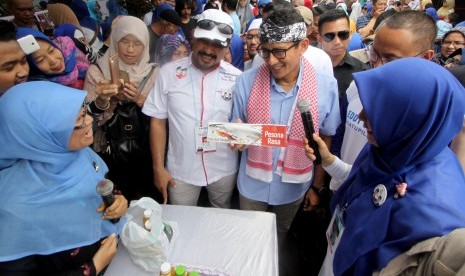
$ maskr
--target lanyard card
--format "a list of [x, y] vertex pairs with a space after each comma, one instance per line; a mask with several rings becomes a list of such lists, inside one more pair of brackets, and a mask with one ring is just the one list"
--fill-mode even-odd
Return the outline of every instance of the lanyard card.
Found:
[[338, 204], [335, 210], [326, 233], [328, 243], [328, 247], [333, 255], [339, 243], [343, 233], [344, 229], [344, 224], [342, 218], [342, 214]]
[[201, 154], [199, 153], [204, 153], [215, 152], [216, 150], [216, 143], [208, 141], [207, 138], [207, 133], [208, 127], [206, 126], [200, 126], [200, 124], [196, 124], [195, 129], [195, 145], [196, 153]]

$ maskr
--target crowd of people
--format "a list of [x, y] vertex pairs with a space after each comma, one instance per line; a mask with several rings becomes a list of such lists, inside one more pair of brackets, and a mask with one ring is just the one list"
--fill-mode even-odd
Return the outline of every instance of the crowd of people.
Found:
[[[153, 0], [153, 10], [139, 18], [129, 14], [114, 0], [103, 1], [65, 0], [42, 1], [37, 8], [31, 0], [7, 0], [10, 20], [0, 20], [0, 156], [0, 275], [102, 275], [116, 253], [117, 237], [124, 225], [128, 201], [150, 196], [162, 204], [197, 206], [202, 188], [207, 190], [209, 204], [216, 208], [231, 208], [233, 193], [238, 189], [240, 210], [270, 211], [276, 215], [278, 245], [280, 250], [298, 212], [316, 212], [327, 205], [322, 195], [332, 197], [327, 206], [331, 218], [324, 222], [327, 249], [313, 265], [311, 275], [430, 275], [439, 262], [444, 272], [465, 273], [465, 206], [460, 200], [465, 197], [465, 55], [465, 22], [455, 1], [405, 0], [292, 0], [226, 1]], [[208, 122], [224, 122], [286, 125], [286, 147], [264, 147], [209, 142], [207, 138]], [[104, 177], [114, 182], [114, 203], [107, 207], [95, 187]], [[297, 102], [308, 101], [315, 132], [312, 138], [306, 135]], [[47, 10], [52, 25], [45, 26], [35, 14], [38, 8]], [[309, 147], [309, 137], [317, 142], [317, 148]], [[316, 150], [321, 155], [322, 163], [316, 163]]]

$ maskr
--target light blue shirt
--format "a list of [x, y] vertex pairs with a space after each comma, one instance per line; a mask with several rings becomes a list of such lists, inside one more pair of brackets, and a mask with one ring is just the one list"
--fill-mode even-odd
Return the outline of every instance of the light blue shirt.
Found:
[[[248, 149], [242, 153], [237, 183], [239, 192], [244, 196], [250, 199], [267, 203], [271, 205], [278, 205], [287, 204], [295, 201], [304, 196], [310, 185], [310, 181], [305, 183], [298, 184], [282, 182], [280, 176], [274, 173], [272, 182], [268, 183], [252, 178], [245, 174], [246, 162], [248, 154]], [[333, 136], [340, 122], [337, 82], [335, 78], [317, 70], [317, 82], [319, 121], [319, 129], [320, 135]], [[296, 85], [288, 94], [276, 83], [274, 78], [271, 77], [270, 93], [271, 111], [271, 124], [287, 124], [293, 106], [302, 80], [301, 69]], [[238, 77], [234, 91], [232, 123], [239, 119], [246, 123], [248, 120], [247, 107], [249, 96], [259, 68], [254, 68], [243, 73]], [[280, 151], [280, 147], [273, 147], [273, 171], [277, 170], [276, 169]]]
[[234, 28], [234, 34], [240, 36], [241, 32], [241, 25], [240, 20], [236, 12], [232, 12], [234, 13], [229, 14], [233, 21]]

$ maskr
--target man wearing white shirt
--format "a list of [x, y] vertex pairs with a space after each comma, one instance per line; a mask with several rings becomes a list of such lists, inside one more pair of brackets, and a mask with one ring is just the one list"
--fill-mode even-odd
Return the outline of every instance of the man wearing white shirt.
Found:
[[[240, 71], [227, 62], [222, 61], [229, 45], [233, 33], [232, 20], [226, 13], [211, 8], [202, 13], [195, 30], [192, 56], [166, 64], [162, 68], [154, 86], [145, 103], [142, 112], [151, 117], [150, 139], [155, 179], [154, 183], [163, 195], [165, 204], [169, 196], [171, 204], [186, 205], [196, 205], [202, 185], [206, 186], [211, 204], [216, 207], [229, 208], [231, 196], [236, 182], [236, 174], [238, 167], [238, 156], [226, 144], [206, 142], [206, 128], [209, 121], [228, 122], [231, 116], [232, 100], [232, 90]], [[165, 169], [165, 146], [167, 135], [167, 121], [169, 125], [169, 134], [167, 164]]]

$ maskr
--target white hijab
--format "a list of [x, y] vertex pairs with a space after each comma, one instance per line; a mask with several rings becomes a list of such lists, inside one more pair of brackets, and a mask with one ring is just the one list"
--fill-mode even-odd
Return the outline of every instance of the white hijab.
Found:
[[120, 70], [128, 72], [131, 81], [140, 84], [144, 78], [149, 74], [152, 68], [152, 63], [149, 63], [149, 36], [147, 28], [143, 21], [138, 18], [131, 16], [122, 16], [115, 24], [111, 32], [111, 43], [109, 48], [103, 57], [98, 60], [98, 64], [106, 80], [107, 79], [111, 79], [109, 64], [109, 57], [117, 53], [117, 45], [119, 41], [129, 34], [133, 35], [144, 45], [144, 49], [140, 58], [136, 64], [132, 65], [124, 63], [119, 57], [119, 66]]

